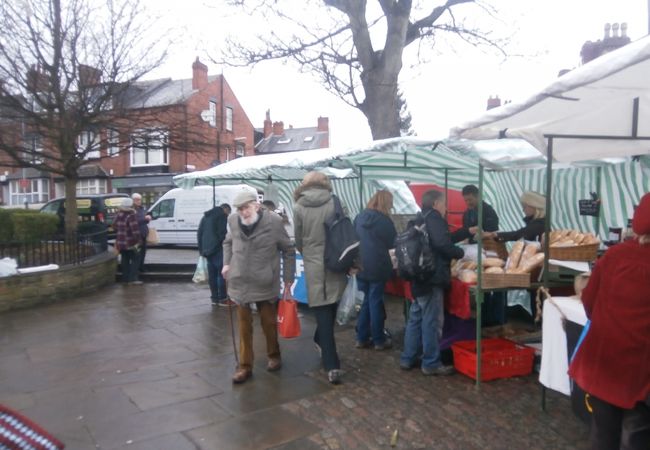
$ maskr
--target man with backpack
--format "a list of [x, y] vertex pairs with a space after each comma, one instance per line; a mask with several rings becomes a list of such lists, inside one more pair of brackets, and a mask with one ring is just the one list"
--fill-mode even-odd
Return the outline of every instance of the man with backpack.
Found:
[[444, 291], [451, 281], [450, 263], [452, 259], [461, 259], [464, 255], [464, 251], [452, 243], [448, 229], [448, 223], [444, 217], [446, 213], [446, 201], [443, 192], [431, 190], [424, 193], [422, 199], [422, 219], [433, 261], [432, 270], [429, 274], [420, 274], [410, 283], [414, 299], [409, 311], [409, 316], [405, 331], [404, 348], [400, 358], [400, 367], [404, 370], [409, 370], [416, 365], [416, 360], [421, 356], [421, 370], [424, 375], [449, 375], [454, 372], [453, 367], [443, 365], [440, 358], [439, 342], [444, 310]]

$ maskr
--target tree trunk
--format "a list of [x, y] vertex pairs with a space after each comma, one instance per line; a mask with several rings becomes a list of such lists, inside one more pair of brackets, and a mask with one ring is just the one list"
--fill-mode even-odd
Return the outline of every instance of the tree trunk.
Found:
[[381, 70], [364, 78], [363, 83], [366, 97], [360, 108], [368, 120], [372, 135], [374, 140], [383, 139], [400, 136], [400, 124], [399, 111], [397, 97], [397, 76], [393, 77], [392, 76], [386, 77]]
[[78, 214], [76, 198], [76, 194], [77, 178], [75, 177], [66, 176], [64, 181], [65, 185], [65, 215], [64, 219], [65, 227], [65, 232], [66, 238], [73, 235], [77, 229], [78, 219]]

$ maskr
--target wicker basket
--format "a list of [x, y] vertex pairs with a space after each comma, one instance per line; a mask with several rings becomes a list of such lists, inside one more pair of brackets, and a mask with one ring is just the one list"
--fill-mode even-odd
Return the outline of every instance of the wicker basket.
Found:
[[597, 255], [599, 244], [594, 244], [582, 245], [567, 247], [550, 247], [549, 252], [549, 258], [552, 259], [570, 261], [582, 261], [589, 262], [597, 260]]
[[507, 260], [509, 255], [506, 247], [504, 242], [497, 241], [493, 239], [483, 239], [483, 248], [487, 251], [491, 251], [495, 252], [500, 259]]
[[502, 274], [484, 273], [482, 275], [482, 285], [483, 289], [488, 289], [507, 288], [511, 287], [516, 288], [528, 288], [531, 284], [531, 275], [527, 273], [521, 274], [516, 274], [506, 273]]

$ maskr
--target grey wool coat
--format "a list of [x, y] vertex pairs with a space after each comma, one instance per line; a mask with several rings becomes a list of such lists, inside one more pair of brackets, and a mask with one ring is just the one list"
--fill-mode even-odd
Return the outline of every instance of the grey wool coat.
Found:
[[228, 217], [229, 231], [223, 243], [224, 257], [224, 265], [230, 266], [227, 279], [228, 283], [228, 293], [231, 299], [240, 304], [244, 304], [262, 301], [276, 301], [280, 293], [280, 261], [282, 257], [283, 267], [282, 279], [289, 285], [293, 283], [295, 274], [295, 248], [286, 231], [279, 215], [264, 210], [253, 232], [247, 237], [241, 230], [237, 213]]
[[296, 247], [303, 257], [309, 306], [314, 307], [332, 304], [339, 301], [347, 284], [347, 274], [332, 272], [326, 269], [324, 264], [325, 234], [324, 221], [334, 214], [334, 204], [331, 193], [326, 187], [305, 185], [298, 188], [295, 194], [296, 202], [294, 206], [294, 226]]

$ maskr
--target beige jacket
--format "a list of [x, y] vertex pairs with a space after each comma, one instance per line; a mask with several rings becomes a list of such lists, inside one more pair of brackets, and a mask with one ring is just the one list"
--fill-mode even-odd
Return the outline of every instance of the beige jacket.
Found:
[[231, 299], [241, 304], [263, 301], [276, 301], [280, 293], [280, 258], [283, 262], [283, 279], [287, 285], [293, 284], [295, 273], [295, 248], [288, 236], [281, 219], [277, 214], [264, 211], [252, 234], [248, 237], [241, 231], [238, 214], [233, 214], [228, 218], [229, 230], [223, 243], [224, 257], [224, 265], [230, 265], [227, 279], [228, 285], [228, 293]]
[[334, 204], [331, 193], [326, 188], [318, 186], [303, 186], [297, 190], [295, 196], [297, 200], [294, 206], [294, 223], [296, 247], [303, 256], [309, 307], [328, 305], [339, 301], [347, 284], [347, 274], [332, 272], [326, 269], [324, 263], [325, 239], [325, 231], [324, 222], [334, 214]]

